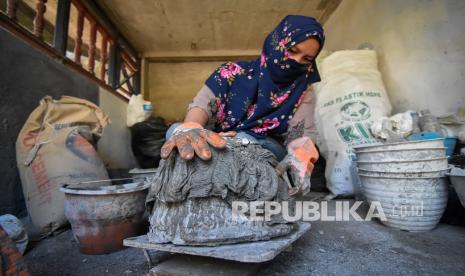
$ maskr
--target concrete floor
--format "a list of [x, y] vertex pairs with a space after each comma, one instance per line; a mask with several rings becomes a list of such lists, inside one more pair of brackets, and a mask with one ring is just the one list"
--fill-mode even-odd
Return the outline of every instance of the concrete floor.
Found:
[[[272, 261], [262, 264], [257, 275], [364, 275], [410, 275], [414, 274], [425, 275], [465, 275], [465, 227], [440, 224], [434, 231], [419, 233], [412, 233], [389, 228], [375, 221], [367, 222], [350, 221], [346, 222], [324, 222], [318, 221], [312, 223], [312, 229], [296, 242], [291, 249], [282, 253]], [[53, 237], [43, 240], [26, 253], [25, 257], [32, 275], [146, 275], [149, 270], [146, 260], [141, 250], [130, 248], [112, 254], [97, 256], [84, 255], [79, 253], [77, 244], [73, 238], [70, 230]], [[152, 252], [154, 259], [167, 257], [167, 255], [156, 252]]]

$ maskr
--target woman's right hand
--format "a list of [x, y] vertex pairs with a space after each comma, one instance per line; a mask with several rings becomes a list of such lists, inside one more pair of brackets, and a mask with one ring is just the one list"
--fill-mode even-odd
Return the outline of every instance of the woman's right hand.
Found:
[[208, 144], [218, 149], [225, 148], [227, 144], [226, 140], [221, 137], [224, 136], [234, 136], [236, 133], [231, 133], [219, 134], [206, 129], [200, 124], [193, 122], [186, 122], [176, 127], [172, 136], [163, 146], [161, 150], [161, 156], [163, 159], [167, 159], [176, 146], [182, 159], [190, 160], [196, 155], [203, 160], [211, 160], [211, 153]]
[[297, 187], [290, 188], [289, 195], [292, 196], [300, 192], [303, 196], [310, 191], [311, 182], [310, 181], [312, 172], [315, 164], [319, 157], [319, 153], [313, 141], [308, 137], [303, 136], [290, 142], [287, 147], [288, 154], [285, 157], [275, 168], [279, 176], [289, 169]]

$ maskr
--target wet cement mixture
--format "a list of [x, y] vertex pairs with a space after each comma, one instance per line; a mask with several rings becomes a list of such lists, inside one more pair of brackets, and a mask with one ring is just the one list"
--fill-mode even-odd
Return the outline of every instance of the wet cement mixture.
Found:
[[179, 245], [202, 245], [211, 246], [249, 241], [267, 240], [271, 238], [289, 234], [293, 228], [293, 224], [287, 222], [280, 216], [273, 216], [270, 221], [252, 221], [242, 216], [233, 216], [232, 205], [233, 201], [240, 201], [247, 204], [252, 201], [267, 201], [280, 202], [289, 200], [287, 184], [283, 178], [277, 175], [275, 168], [277, 161], [272, 153], [258, 145], [252, 144], [244, 144], [230, 139], [226, 148], [221, 150], [212, 148], [212, 160], [204, 161], [198, 158], [188, 161], [183, 160], [179, 155], [174, 153], [166, 160], [162, 160], [147, 197], [148, 209], [151, 214], [150, 219], [150, 230], [147, 236], [151, 242], [158, 243], [170, 242]]
[[[465, 263], [462, 258], [465, 254], [465, 227], [441, 224], [432, 231], [419, 233], [401, 231], [384, 226], [375, 221], [359, 222], [355, 221], [335, 222], [325, 222], [317, 221], [312, 223], [312, 229], [294, 243], [291, 249], [282, 253], [273, 260], [261, 265], [257, 275], [410, 275], [465, 275]], [[150, 269], [141, 249], [130, 248], [107, 255], [94, 256], [81, 254], [70, 230], [61, 234], [44, 240], [30, 248], [25, 255], [25, 260], [32, 275], [147, 275]], [[154, 261], [168, 257], [173, 258], [179, 255], [164, 255], [159, 252], [151, 252]], [[329, 215], [334, 214], [334, 200], [329, 205]]]

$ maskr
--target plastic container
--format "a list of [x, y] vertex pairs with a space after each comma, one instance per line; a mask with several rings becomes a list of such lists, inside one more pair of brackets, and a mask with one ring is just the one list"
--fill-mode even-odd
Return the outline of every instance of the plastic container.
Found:
[[419, 132], [421, 133], [416, 133], [412, 134], [406, 138], [410, 141], [415, 141], [430, 140], [435, 139], [444, 138], [443, 135], [437, 133], [429, 132]]
[[376, 147], [370, 146], [357, 149], [358, 170], [363, 193], [368, 202], [379, 202], [386, 216], [387, 221], [380, 221], [385, 225], [403, 230], [414, 231], [425, 231], [433, 229], [439, 221], [447, 205], [447, 195], [448, 189], [446, 176], [449, 171], [444, 144], [444, 139], [429, 139], [381, 145]]
[[454, 154], [455, 148], [457, 142], [457, 138], [452, 137], [448, 137], [444, 139], [444, 144], [446, 148], [446, 155], [448, 156], [452, 156]]
[[357, 162], [357, 164], [359, 169], [375, 171], [390, 172], [410, 172], [427, 171], [446, 170], [448, 167], [448, 162], [447, 158], [438, 158], [434, 159], [428, 159], [409, 161], [389, 161], [385, 162], [381, 161], [365, 162]]

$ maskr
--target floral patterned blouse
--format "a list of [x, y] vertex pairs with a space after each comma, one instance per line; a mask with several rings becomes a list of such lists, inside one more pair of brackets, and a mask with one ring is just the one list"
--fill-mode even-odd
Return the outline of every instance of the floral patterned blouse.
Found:
[[[315, 101], [312, 86], [309, 86], [302, 101], [295, 112], [294, 116], [288, 122], [288, 130], [283, 134], [284, 144], [286, 144], [297, 138], [304, 136], [310, 137], [314, 141], [316, 141], [317, 133], [314, 117], [314, 111]], [[216, 98], [214, 94], [208, 86], [204, 85], [197, 94], [189, 105], [188, 110], [192, 109], [194, 106], [202, 109], [207, 113], [210, 123], [214, 121], [214, 117], [221, 114], [221, 112], [216, 105]], [[276, 101], [280, 100], [278, 97]]]

